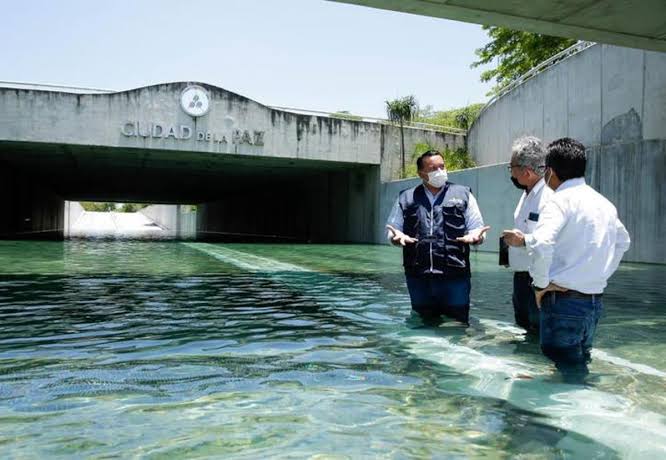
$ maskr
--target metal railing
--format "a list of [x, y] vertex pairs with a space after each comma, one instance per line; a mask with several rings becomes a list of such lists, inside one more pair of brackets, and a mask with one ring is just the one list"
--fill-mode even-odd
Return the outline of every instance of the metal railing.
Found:
[[70, 86], [50, 84], [45, 84], [21, 82], [5, 81], [0, 81], [0, 87], [22, 89], [31, 89], [52, 91], [56, 91], [80, 93], [112, 93], [117, 91], [107, 89], [93, 88]]
[[[309, 115], [325, 116], [330, 118], [334, 118], [353, 121], [362, 121], [390, 125], [395, 126], [399, 126], [399, 124], [384, 118], [365, 116], [349, 113], [333, 112], [329, 112], [281, 106], [269, 106], [270, 108], [278, 110]], [[430, 130], [434, 131], [460, 135], [466, 135], [467, 131], [460, 128], [433, 124], [411, 121], [403, 123], [405, 127]]]
[[552, 66], [569, 57], [579, 53], [596, 44], [596, 42], [580, 41], [570, 47], [552, 56], [546, 60], [540, 63], [515, 80], [503, 87], [484, 105], [476, 119], [479, 119], [482, 113], [499, 99], [519, 86]]

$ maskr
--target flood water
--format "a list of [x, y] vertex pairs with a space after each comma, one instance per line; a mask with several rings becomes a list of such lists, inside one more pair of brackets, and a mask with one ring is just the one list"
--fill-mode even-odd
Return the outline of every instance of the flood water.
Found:
[[232, 245], [197, 243], [81, 240], [62, 242], [0, 242], [0, 456], [4, 458], [528, 458], [666, 458], [666, 266], [623, 264], [604, 295], [606, 313], [599, 326], [589, 377], [584, 385], [566, 384], [539, 351], [537, 343], [512, 325], [511, 274], [496, 265], [496, 254], [473, 254], [471, 327], [448, 322], [436, 327], [422, 327], [411, 313], [401, 268], [400, 251], [392, 247], [353, 245]]

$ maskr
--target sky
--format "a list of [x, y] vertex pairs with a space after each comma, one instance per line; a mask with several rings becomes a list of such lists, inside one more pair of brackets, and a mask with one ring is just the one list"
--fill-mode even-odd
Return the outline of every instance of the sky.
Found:
[[122, 90], [152, 84], [175, 81], [197, 81], [218, 86], [264, 104], [332, 112], [342, 110], [365, 116], [385, 117], [385, 100], [413, 94], [421, 106], [431, 105], [437, 111], [485, 101], [492, 84], [479, 82], [483, 68], [471, 69], [475, 50], [488, 42], [487, 34], [477, 25], [405, 14], [322, 0], [191, 0], [187, 2], [167, 0], [117, 0], [105, 2], [85, 0], [23, 0], [19, 2], [4, 0], [0, 20], [0, 41], [3, 45], [0, 61], [0, 80]]

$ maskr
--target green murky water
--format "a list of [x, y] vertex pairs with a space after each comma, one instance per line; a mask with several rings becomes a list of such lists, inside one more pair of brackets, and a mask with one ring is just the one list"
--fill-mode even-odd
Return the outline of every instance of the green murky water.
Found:
[[666, 282], [666, 266], [622, 265], [605, 296], [606, 315], [599, 328], [589, 382], [585, 385], [564, 384], [535, 344], [512, 325], [510, 274], [496, 266], [496, 255], [474, 255], [472, 327], [448, 323], [435, 328], [418, 328], [411, 317], [397, 249], [377, 246], [218, 245], [193, 243], [70, 241], [66, 242], [0, 242], [0, 456], [12, 458], [267, 458], [665, 458], [666, 452], [666, 304], [662, 290]]

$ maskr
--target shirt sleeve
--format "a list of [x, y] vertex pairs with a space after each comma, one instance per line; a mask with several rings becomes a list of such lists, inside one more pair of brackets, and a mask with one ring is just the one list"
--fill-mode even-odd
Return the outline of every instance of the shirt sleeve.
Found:
[[465, 214], [466, 228], [467, 232], [483, 227], [484, 225], [483, 219], [476, 200], [474, 196], [470, 192], [468, 200], [468, 205]]
[[630, 237], [628, 231], [618, 217], [616, 220], [616, 241], [614, 249], [614, 255], [609, 268], [608, 276], [612, 275], [616, 271], [625, 252], [629, 249], [630, 245]]
[[552, 200], [545, 205], [538, 222], [535, 231], [531, 234], [525, 234], [525, 244], [530, 260], [529, 272], [533, 279], [533, 284], [537, 287], [542, 289], [548, 286], [550, 282], [549, 272], [552, 261], [555, 243], [558, 234], [565, 224], [567, 218], [564, 211], [558, 203]]
[[[403, 231], [404, 222], [404, 218], [402, 210], [399, 203], [399, 196], [395, 201], [392, 209], [390, 213], [388, 218], [387, 223], [391, 225], [398, 230]], [[391, 233], [387, 231], [387, 239], [391, 242]]]

